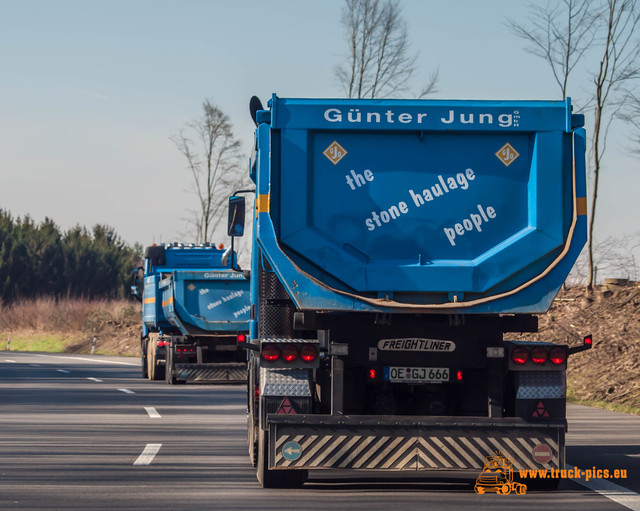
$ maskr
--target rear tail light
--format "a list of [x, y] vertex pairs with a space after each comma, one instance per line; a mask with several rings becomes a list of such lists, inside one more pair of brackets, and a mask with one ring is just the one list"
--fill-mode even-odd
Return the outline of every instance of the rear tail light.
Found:
[[370, 368], [372, 369], [369, 369], [369, 379], [375, 380], [376, 376], [376, 370], [374, 368]]
[[521, 346], [514, 349], [511, 356], [513, 361], [517, 364], [521, 365], [526, 363], [529, 358], [529, 352], [526, 348]]
[[538, 348], [534, 348], [531, 352], [531, 360], [536, 364], [543, 364], [546, 362], [548, 355], [547, 350], [542, 347], [536, 347]]
[[300, 351], [301, 358], [306, 362], [310, 362], [314, 361], [317, 357], [317, 350], [315, 346], [311, 345], [303, 345]]
[[246, 336], [243, 334], [238, 334], [237, 337], [237, 342], [246, 342]]
[[591, 347], [592, 345], [592, 335], [588, 335], [583, 338], [583, 345]]
[[280, 355], [280, 351], [278, 347], [274, 344], [265, 344], [262, 349], [262, 358], [268, 361], [274, 361], [278, 359]]
[[295, 361], [298, 357], [298, 350], [296, 346], [292, 344], [284, 345], [281, 351], [281, 355], [286, 362], [291, 362]]
[[456, 380], [459, 381], [463, 381], [464, 375], [462, 370], [457, 370], [456, 373]]
[[157, 341], [157, 346], [159, 347], [163, 347], [167, 344], [163, 341], [159, 341], [161, 340]]
[[566, 350], [560, 347], [554, 347], [549, 353], [549, 358], [553, 364], [559, 365], [564, 363], [567, 358], [567, 354]]

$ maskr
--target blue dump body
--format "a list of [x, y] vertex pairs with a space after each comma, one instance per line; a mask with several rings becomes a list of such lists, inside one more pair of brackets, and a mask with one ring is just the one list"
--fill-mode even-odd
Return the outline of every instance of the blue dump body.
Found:
[[582, 115], [572, 115], [570, 101], [465, 101], [282, 99], [274, 95], [267, 110], [258, 112], [258, 151], [256, 240], [299, 310], [453, 313], [545, 313], [569, 273], [586, 240], [585, 135]]
[[168, 321], [177, 327], [183, 335], [194, 335], [209, 331], [222, 332], [235, 332], [248, 330], [248, 324], [250, 308], [249, 282], [241, 273], [228, 270], [224, 271], [193, 272], [189, 271], [174, 272], [160, 284], [163, 312]]
[[148, 263], [149, 267], [146, 271], [143, 299], [143, 324], [146, 329], [160, 329], [166, 333], [175, 332], [184, 335], [204, 335], [211, 333], [247, 331], [250, 307], [249, 280], [241, 273], [232, 270], [230, 266], [222, 266], [221, 261], [223, 251], [208, 247], [169, 247], [163, 251], [163, 259], [154, 264]]

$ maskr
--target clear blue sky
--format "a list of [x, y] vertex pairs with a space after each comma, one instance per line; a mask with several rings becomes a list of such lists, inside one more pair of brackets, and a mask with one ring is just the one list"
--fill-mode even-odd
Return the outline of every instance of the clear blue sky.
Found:
[[[183, 158], [169, 139], [186, 122], [200, 115], [202, 101], [208, 97], [229, 115], [248, 155], [253, 126], [248, 113], [248, 100], [254, 93], [266, 101], [274, 92], [283, 97], [339, 97], [342, 93], [332, 71], [346, 50], [340, 16], [344, 0], [175, 0], [0, 0], [0, 207], [19, 217], [28, 214], [38, 222], [48, 216], [64, 229], [79, 224], [89, 227], [96, 223], [110, 224], [128, 243], [179, 240], [193, 197], [188, 191], [190, 178]], [[523, 42], [510, 33], [504, 22], [506, 16], [520, 20], [527, 18], [530, 0], [403, 0], [402, 5], [423, 80], [437, 67], [441, 73], [436, 98], [481, 99], [558, 99], [559, 91], [545, 62], [523, 51]], [[597, 237], [638, 233], [640, 162], [628, 156], [627, 132], [620, 128], [612, 134], [602, 184]], [[587, 74], [577, 74], [570, 88], [570, 96], [582, 99], [589, 84]], [[417, 79], [413, 90], [421, 88]]]

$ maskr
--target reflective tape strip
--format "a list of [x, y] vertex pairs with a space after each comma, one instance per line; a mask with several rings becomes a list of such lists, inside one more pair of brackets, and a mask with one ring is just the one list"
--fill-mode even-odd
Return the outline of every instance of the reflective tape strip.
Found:
[[144, 301], [145, 304], [155, 303], [156, 302], [156, 298], [154, 297], [148, 297], [150, 298], [145, 298]]
[[[322, 433], [292, 434], [292, 432], [276, 435], [275, 468], [330, 468], [384, 470], [459, 470], [482, 469], [486, 457], [501, 453], [513, 463], [514, 470], [542, 468], [533, 459], [533, 448], [540, 443], [549, 446], [553, 453], [552, 458], [545, 468], [558, 468], [561, 454], [558, 450], [558, 439], [543, 435], [521, 436], [519, 431], [500, 436], [498, 432], [493, 432], [494, 436], [476, 436], [470, 431], [460, 431], [459, 437], [449, 431], [442, 435], [429, 432], [399, 435], [353, 434], [337, 428]], [[281, 449], [289, 441], [296, 441], [301, 447], [301, 456], [293, 461], [285, 459]]]
[[256, 199], [256, 209], [257, 213], [262, 213], [269, 212], [270, 206], [270, 194], [259, 194]]
[[171, 297], [170, 298], [162, 302], [162, 307], [164, 307], [168, 305], [173, 303], [175, 298]]

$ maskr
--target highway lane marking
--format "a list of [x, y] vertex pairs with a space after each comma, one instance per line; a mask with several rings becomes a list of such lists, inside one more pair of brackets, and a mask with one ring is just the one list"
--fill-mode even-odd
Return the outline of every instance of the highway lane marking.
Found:
[[41, 365], [32, 363], [28, 365], [31, 365], [29, 366], [37, 367], [41, 367]]
[[93, 377], [89, 377], [86, 379], [96, 382], [103, 382], [103, 380]]
[[144, 407], [150, 418], [161, 418], [161, 416], [154, 407]]
[[69, 374], [71, 372], [63, 369], [57, 369], [57, 373], [58, 372]]
[[149, 465], [153, 460], [155, 456], [161, 448], [162, 444], [147, 444], [141, 455], [137, 459], [132, 465]]
[[18, 363], [15, 360], [5, 359], [5, 362], [12, 363]]
[[[583, 486], [633, 511], [640, 511], [640, 494], [612, 482], [606, 479], [594, 479], [587, 481], [580, 479], [573, 479], [573, 481], [578, 483]], [[566, 463], [566, 468], [570, 470], [576, 468]]]
[[117, 389], [120, 391], [127, 394], [135, 394], [135, 392], [127, 389]]
[[44, 355], [40, 354], [35, 356], [42, 357], [57, 358], [61, 358], [73, 360], [79, 360], [88, 361], [107, 364], [116, 364], [121, 365], [140, 366], [139, 362], [135, 363], [131, 363], [116, 361], [111, 361], [85, 358], [81, 357], [62, 356]]

